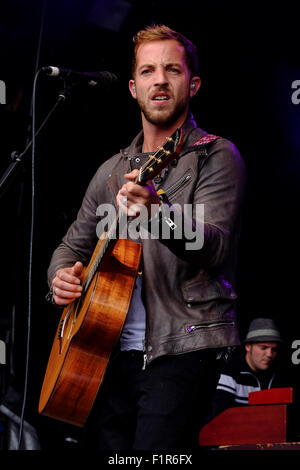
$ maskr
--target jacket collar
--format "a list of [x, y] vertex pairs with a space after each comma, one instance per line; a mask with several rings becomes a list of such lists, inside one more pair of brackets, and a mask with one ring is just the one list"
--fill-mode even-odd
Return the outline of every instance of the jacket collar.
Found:
[[[198, 128], [193, 116], [192, 113], [189, 113], [185, 122], [182, 127], [185, 133], [184, 138], [183, 146], [190, 145], [197, 140], [207, 134], [206, 132]], [[130, 145], [126, 148], [121, 150], [120, 152], [124, 158], [127, 158], [138, 153], [142, 153], [142, 146], [144, 138], [143, 131], [140, 131], [138, 135], [134, 138]]]

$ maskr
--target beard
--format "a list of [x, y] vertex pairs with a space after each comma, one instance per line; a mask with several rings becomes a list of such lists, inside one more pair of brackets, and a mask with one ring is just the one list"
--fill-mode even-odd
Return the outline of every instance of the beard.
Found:
[[162, 127], [167, 127], [175, 123], [185, 112], [189, 104], [189, 98], [185, 96], [175, 103], [175, 107], [167, 109], [159, 109], [153, 110], [148, 107], [144, 101], [137, 96], [137, 101], [140, 108], [146, 120], [150, 123], [154, 125], [158, 125]]

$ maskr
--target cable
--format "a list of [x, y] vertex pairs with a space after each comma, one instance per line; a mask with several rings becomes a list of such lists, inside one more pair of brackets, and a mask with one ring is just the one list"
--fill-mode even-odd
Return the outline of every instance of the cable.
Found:
[[31, 225], [30, 230], [29, 253], [28, 287], [28, 304], [27, 327], [26, 356], [25, 367], [24, 390], [18, 440], [18, 446], [17, 450], [20, 450], [22, 442], [23, 430], [28, 387], [29, 365], [30, 349], [31, 327], [32, 297], [32, 281], [33, 259], [33, 245], [34, 233], [35, 211], [35, 136], [35, 118], [36, 120], [35, 111], [36, 89], [38, 76], [40, 71], [38, 70], [39, 66], [40, 53], [43, 33], [45, 16], [46, 12], [47, 0], [44, 0], [43, 3], [41, 17], [41, 21], [36, 58], [34, 79], [32, 97], [30, 109], [30, 114], [32, 125], [31, 133], [32, 135], [32, 151], [31, 174]]
[[31, 174], [31, 222], [30, 231], [29, 254], [28, 286], [28, 305], [27, 328], [26, 356], [25, 369], [24, 390], [20, 426], [18, 444], [18, 451], [20, 448], [22, 439], [24, 419], [28, 387], [28, 379], [30, 348], [31, 326], [32, 296], [32, 279], [33, 257], [34, 221], [35, 223], [35, 140], [35, 109], [36, 89], [37, 79], [40, 72], [39, 70], [35, 75], [34, 82], [32, 100], [32, 151]]
[[37, 73], [39, 68], [40, 54], [42, 41], [42, 37], [44, 28], [44, 23], [46, 15], [47, 0], [43, 0], [43, 3], [41, 17], [41, 23], [39, 35], [37, 51], [35, 69], [35, 76]]

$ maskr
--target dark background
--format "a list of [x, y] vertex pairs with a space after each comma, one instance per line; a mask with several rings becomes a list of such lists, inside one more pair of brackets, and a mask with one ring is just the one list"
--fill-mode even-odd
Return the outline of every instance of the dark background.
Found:
[[[118, 86], [111, 90], [85, 88], [74, 92], [52, 117], [36, 143], [35, 172], [35, 222], [33, 248], [32, 296], [29, 374], [28, 417], [39, 431], [43, 446], [64, 445], [64, 438], [69, 432], [68, 427], [37, 415], [36, 409], [41, 383], [60, 313], [46, 303], [46, 273], [52, 252], [75, 217], [88, 182], [102, 162], [128, 144], [140, 129], [140, 115], [128, 91], [133, 34], [148, 24], [162, 22], [186, 35], [198, 46], [202, 87], [192, 103], [192, 111], [200, 127], [207, 131], [230, 139], [237, 145], [246, 163], [248, 178], [238, 270], [238, 315], [241, 338], [245, 333], [250, 320], [258, 316], [270, 316], [276, 320], [286, 341], [285, 353], [292, 375], [298, 376], [300, 367], [291, 362], [293, 340], [300, 340], [299, 319], [298, 233], [300, 122], [300, 106], [292, 102], [292, 83], [300, 78], [299, 47], [299, 9], [296, 2], [273, 3], [259, 2], [234, 2], [106, 0], [2, 0], [0, 15], [0, 79], [6, 82], [6, 104], [0, 104], [0, 169], [2, 175], [10, 163], [12, 151], [22, 152], [31, 137], [31, 100], [35, 73], [41, 66], [52, 65], [80, 71], [108, 70], [119, 76]], [[20, 171], [2, 194], [0, 199], [1, 217], [1, 340], [7, 340], [7, 365], [1, 369], [2, 393], [9, 384], [23, 394], [29, 302], [28, 295], [29, 249], [31, 216], [31, 153], [28, 152]], [[56, 101], [62, 86], [61, 80], [39, 75], [36, 93], [36, 120], [38, 126]]]

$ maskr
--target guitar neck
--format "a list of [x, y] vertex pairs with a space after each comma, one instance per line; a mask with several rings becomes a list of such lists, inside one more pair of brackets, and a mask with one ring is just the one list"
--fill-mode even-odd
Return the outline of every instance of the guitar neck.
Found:
[[114, 220], [111, 225], [108, 231], [102, 234], [98, 241], [92, 257], [86, 269], [85, 273], [85, 277], [84, 281], [82, 285], [83, 289], [83, 292], [86, 292], [98, 268], [103, 257], [107, 251], [110, 246], [111, 249], [117, 240], [117, 234], [119, 225], [120, 217], [120, 211]]
[[[126, 214], [119, 210], [118, 213], [107, 232], [103, 232], [96, 246], [95, 250], [88, 266], [86, 270], [86, 276], [82, 286], [83, 288], [83, 292], [86, 292], [99, 266], [102, 259], [108, 248], [113, 246], [116, 242], [118, 237], [118, 231], [120, 226], [126, 227], [127, 219], [125, 224], [120, 224], [120, 222], [124, 216], [126, 219]], [[139, 181], [139, 175], [135, 178], [135, 183], [141, 185], [146, 184]]]

